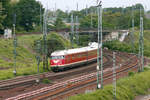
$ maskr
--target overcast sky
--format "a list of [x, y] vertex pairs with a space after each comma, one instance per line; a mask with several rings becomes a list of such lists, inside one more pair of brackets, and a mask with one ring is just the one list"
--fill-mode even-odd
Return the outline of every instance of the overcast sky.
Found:
[[[43, 4], [45, 8], [52, 9], [54, 9], [55, 8], [55, 4], [56, 4], [56, 8], [58, 9], [60, 9], [64, 11], [69, 10], [69, 11], [71, 10], [75, 10], [77, 7], [77, 2], [78, 4], [79, 10], [83, 9], [84, 7], [85, 9], [87, 4], [89, 6], [87, 7], [96, 5], [96, 1], [98, 0], [36, 0], [39, 1]], [[139, 3], [143, 4], [145, 9], [148, 10], [150, 10], [150, 0], [102, 0], [102, 4], [103, 8], [112, 7], [123, 7], [130, 6], [134, 4]]]

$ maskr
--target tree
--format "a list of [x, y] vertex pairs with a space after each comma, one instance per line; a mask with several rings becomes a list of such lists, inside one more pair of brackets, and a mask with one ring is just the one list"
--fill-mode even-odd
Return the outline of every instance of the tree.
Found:
[[[132, 6], [124, 8], [119, 7], [121, 8], [105, 8], [103, 14], [103, 29], [109, 30], [112, 29], [128, 29], [132, 27]], [[142, 10], [141, 16], [142, 14], [144, 21], [144, 28], [145, 28], [149, 29], [148, 28], [150, 25], [149, 23], [150, 21], [145, 17], [144, 12], [144, 8], [141, 4], [138, 4], [134, 5], [134, 15], [135, 27], [139, 27], [140, 25], [140, 7]], [[91, 22], [91, 17], [92, 16], [88, 15], [86, 16], [80, 20], [80, 28], [85, 29], [89, 29]], [[98, 19], [97, 15], [93, 14], [92, 17], [93, 15], [93, 22], [94, 28], [97, 28], [97, 17]]]
[[[89, 16], [86, 16], [80, 20], [80, 28], [85, 29], [89, 29], [91, 25], [91, 15], [87, 15]], [[92, 15], [93, 17], [93, 28], [97, 28], [98, 22], [97, 23], [98, 17], [98, 16], [94, 14]]]
[[41, 9], [43, 15], [44, 9], [40, 3], [41, 2], [39, 2], [35, 0], [5, 0], [5, 3], [4, 1], [3, 6], [5, 10], [3, 14], [7, 15], [3, 22], [3, 26], [6, 27], [12, 28], [13, 21], [13, 17], [15, 13], [17, 17], [16, 18], [16, 29], [19, 30], [24, 30], [29, 31], [34, 29], [33, 25], [39, 25], [40, 21], [40, 5], [42, 9], [42, 11]]
[[[4, 29], [3, 22], [6, 16], [4, 5], [6, 3], [4, 1], [0, 1], [0, 30], [3, 30]], [[7, 3], [7, 0], [6, 1]]]
[[[35, 23], [36, 25], [40, 23], [40, 8], [41, 4], [38, 2], [34, 0], [20, 0], [17, 4], [14, 9], [15, 9], [15, 13], [17, 14], [17, 24], [25, 29], [26, 31], [33, 30], [34, 27], [33, 26]], [[42, 12], [43, 14], [44, 10], [42, 7]]]
[[67, 17], [67, 13], [63, 12], [62, 10], [58, 9], [56, 12], [57, 17], [62, 18], [66, 18]]
[[11, 5], [10, 0], [7, 0], [4, 2], [3, 3], [4, 10], [3, 15], [6, 15], [6, 17], [3, 22], [4, 29], [5, 28], [11, 28], [13, 23], [13, 19], [14, 5], [16, 4], [12, 4]]
[[64, 23], [60, 17], [57, 17], [57, 18], [54, 24], [56, 30], [61, 29], [66, 27], [65, 23]]
[[0, 2], [0, 29], [3, 29], [3, 25], [2, 24], [4, 17], [1, 13], [2, 13], [3, 7], [2, 6], [2, 2]]
[[[62, 36], [56, 33], [51, 32], [53, 33], [49, 34], [48, 33], [47, 40], [47, 46], [48, 52], [47, 56], [50, 57], [51, 53], [57, 50], [64, 50], [65, 49], [65, 45], [67, 42]], [[36, 50], [37, 45], [37, 41], [39, 41], [40, 39], [41, 43], [40, 53], [41, 55], [44, 48], [42, 47], [44, 47], [43, 44], [44, 46], [43, 39], [41, 38], [34, 41], [34, 49]]]

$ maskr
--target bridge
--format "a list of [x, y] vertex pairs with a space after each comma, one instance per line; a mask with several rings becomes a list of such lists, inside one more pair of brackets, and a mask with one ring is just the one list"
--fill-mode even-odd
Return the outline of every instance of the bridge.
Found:
[[[120, 36], [121, 34], [129, 32], [129, 30], [104, 30], [102, 31], [103, 37], [104, 41], [105, 40], [109, 39], [107, 40], [118, 39], [119, 38], [119, 34]], [[78, 34], [81, 35], [89, 35], [95, 40], [97, 40], [98, 35], [98, 31], [96, 30], [79, 30]], [[71, 38], [70, 37], [71, 32], [69, 31], [63, 32], [65, 31], [61, 32], [58, 32], [58, 33], [67, 39]], [[74, 31], [74, 35], [77, 35], [76, 31], [75, 33]]]

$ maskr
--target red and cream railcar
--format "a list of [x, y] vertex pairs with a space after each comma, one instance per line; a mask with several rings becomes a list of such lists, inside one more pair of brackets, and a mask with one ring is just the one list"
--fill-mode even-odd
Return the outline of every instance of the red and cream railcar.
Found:
[[66, 50], [56, 51], [51, 54], [51, 58], [50, 62], [51, 68], [53, 71], [57, 71], [61, 69], [69, 68], [83, 64], [85, 64], [96, 60], [97, 58], [97, 47], [98, 47], [97, 43], [90, 43], [90, 45], [86, 47], [80, 48], [70, 49]]

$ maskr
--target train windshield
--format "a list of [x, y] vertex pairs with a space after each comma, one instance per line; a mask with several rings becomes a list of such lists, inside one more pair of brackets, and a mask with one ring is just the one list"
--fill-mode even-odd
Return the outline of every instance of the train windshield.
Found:
[[51, 59], [64, 59], [64, 56], [51, 56]]

